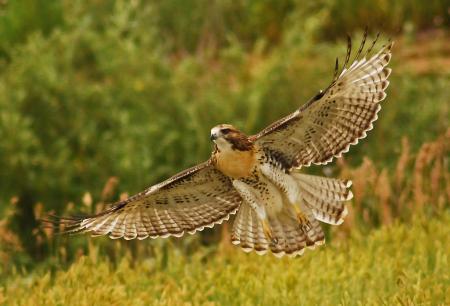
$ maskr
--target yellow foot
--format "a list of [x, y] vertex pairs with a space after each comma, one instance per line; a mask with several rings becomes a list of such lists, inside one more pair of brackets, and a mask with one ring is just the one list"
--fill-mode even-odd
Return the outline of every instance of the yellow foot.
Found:
[[271, 243], [276, 244], [278, 243], [278, 239], [273, 236], [273, 233], [267, 220], [263, 220], [262, 222], [263, 228], [264, 233], [266, 236], [271, 242]]
[[297, 205], [294, 205], [298, 221], [301, 229], [306, 233], [311, 230], [312, 226], [310, 222]]

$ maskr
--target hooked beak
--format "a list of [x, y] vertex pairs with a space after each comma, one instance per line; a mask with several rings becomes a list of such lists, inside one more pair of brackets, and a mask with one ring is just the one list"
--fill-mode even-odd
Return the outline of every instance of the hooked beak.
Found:
[[216, 134], [212, 133], [210, 137], [211, 141], [215, 141], [218, 137]]

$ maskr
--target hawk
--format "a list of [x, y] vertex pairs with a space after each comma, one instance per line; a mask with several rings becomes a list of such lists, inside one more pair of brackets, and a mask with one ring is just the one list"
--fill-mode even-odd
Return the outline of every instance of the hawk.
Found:
[[253, 251], [262, 255], [269, 250], [278, 257], [285, 255], [293, 256], [302, 254], [305, 248], [313, 248], [324, 243], [324, 234], [319, 222], [337, 225], [342, 223], [347, 213], [345, 202], [351, 199], [350, 181], [304, 174], [299, 170], [312, 164], [320, 165], [329, 163], [332, 159], [347, 151], [371, 130], [380, 108], [380, 102], [385, 99], [391, 68], [386, 68], [391, 58], [392, 42], [382, 47], [375, 55], [370, 55], [378, 36], [365, 52], [366, 31], [358, 51], [350, 65], [351, 41], [349, 37], [345, 62], [341, 70], [337, 59], [334, 77], [330, 85], [294, 112], [267, 127], [256, 135], [248, 136], [230, 124], [222, 124], [212, 128], [211, 137], [214, 147], [210, 159], [126, 199], [95, 215], [76, 217], [53, 217], [44, 221], [66, 233], [90, 233], [95, 236], [107, 234], [110, 238], [139, 239], [175, 236], [179, 237], [186, 233], [192, 234], [229, 219], [230, 215], [237, 214], [232, 229], [232, 243], [239, 246], [246, 252]]

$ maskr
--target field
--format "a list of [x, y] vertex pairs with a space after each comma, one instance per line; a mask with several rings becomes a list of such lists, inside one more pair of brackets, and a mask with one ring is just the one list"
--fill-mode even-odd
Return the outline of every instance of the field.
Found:
[[[0, 226], [0, 305], [411, 305], [450, 305], [449, 241], [450, 201], [450, 19], [448, 3], [444, 0], [395, 2], [340, 0], [302, 2], [293, 0], [236, 2], [217, 0], [205, 5], [201, 0], [152, 2], [140, 1], [67, 1], [24, 0], [0, 2]], [[135, 193], [209, 157], [211, 151], [210, 128], [219, 123], [230, 122], [250, 135], [297, 108], [331, 82], [336, 57], [344, 61], [347, 32], [358, 46], [365, 26], [369, 26], [369, 42], [381, 31], [378, 48], [390, 38], [395, 41], [388, 94], [373, 131], [343, 157], [325, 166], [304, 168], [305, 172], [352, 180], [354, 197], [349, 204], [349, 215], [340, 227], [325, 226], [327, 245], [294, 259], [246, 254], [229, 243], [230, 224], [180, 239], [133, 241], [114, 241], [104, 238], [62, 237], [40, 227], [38, 219], [51, 212], [61, 215], [97, 212], [115, 201]]]
[[336, 240], [320, 250], [307, 251], [303, 257], [295, 259], [278, 259], [273, 256], [258, 256], [254, 254], [246, 254], [225, 242], [216, 250], [203, 249], [191, 256], [187, 256], [172, 244], [165, 254], [158, 252], [156, 256], [135, 262], [131, 256], [125, 256], [115, 265], [104, 259], [93, 245], [89, 256], [83, 256], [67, 270], [52, 273], [43, 271], [35, 272], [25, 277], [17, 271], [0, 293], [0, 300], [7, 305], [229, 305], [427, 305], [448, 305], [450, 301], [450, 264], [448, 250], [450, 239], [448, 228], [450, 217], [448, 212], [430, 221], [423, 217], [416, 218], [408, 225], [399, 223], [373, 231], [368, 235], [355, 231], [349, 240]]

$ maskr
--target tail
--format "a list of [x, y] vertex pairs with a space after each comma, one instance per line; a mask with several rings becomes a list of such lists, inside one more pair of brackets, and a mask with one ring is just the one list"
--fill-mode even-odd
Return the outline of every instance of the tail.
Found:
[[300, 188], [300, 195], [301, 201], [305, 203], [312, 211], [316, 219], [325, 223], [336, 225], [342, 224], [345, 217], [348, 213], [345, 202], [351, 199], [353, 195], [349, 188], [351, 187], [352, 182], [348, 180], [342, 180], [298, 173], [293, 173], [293, 176], [297, 181]]
[[347, 210], [343, 202], [351, 199], [353, 195], [349, 189], [351, 182], [343, 180], [333, 179], [297, 173], [292, 173], [300, 188], [300, 210], [305, 217], [303, 221], [298, 219], [293, 205], [289, 203], [284, 203], [282, 211], [275, 216], [269, 216], [268, 219], [276, 244], [265, 235], [262, 224], [255, 212], [246, 202], [242, 203], [234, 222], [231, 239], [233, 244], [238, 245], [246, 252], [254, 251], [259, 255], [265, 254], [269, 249], [276, 257], [302, 255], [305, 248], [313, 248], [317, 245], [322, 245], [325, 241], [325, 237], [319, 221], [331, 224], [341, 224], [347, 214]]
[[305, 247], [313, 248], [317, 245], [323, 245], [325, 237], [319, 223], [315, 218], [311, 210], [305, 207], [307, 222], [304, 224], [299, 223], [292, 205], [284, 205], [283, 210], [275, 216], [268, 216], [269, 224], [276, 242], [271, 241], [265, 234], [263, 228], [262, 223], [258, 218], [255, 212], [248, 203], [244, 202], [241, 206], [233, 225], [232, 235], [231, 240], [233, 244], [238, 245], [246, 252], [254, 251], [260, 255], [265, 254], [269, 249], [277, 257], [281, 257], [285, 255], [292, 257], [303, 254]]

